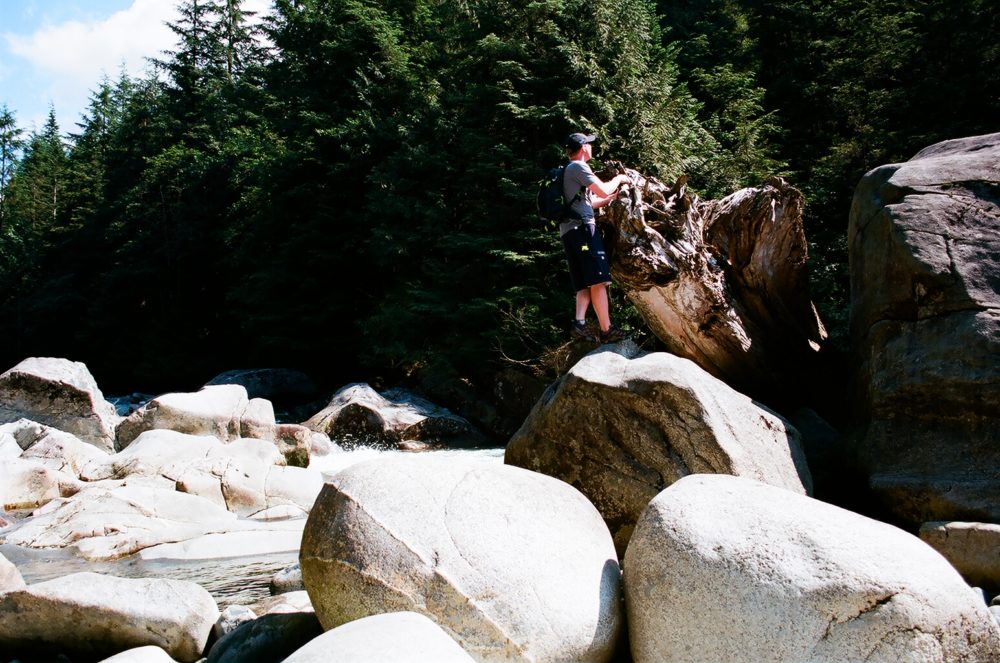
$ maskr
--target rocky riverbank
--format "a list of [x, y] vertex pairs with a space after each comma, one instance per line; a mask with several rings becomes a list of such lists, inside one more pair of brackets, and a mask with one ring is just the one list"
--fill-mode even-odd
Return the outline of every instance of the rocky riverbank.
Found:
[[[194, 392], [162, 394], [121, 414], [107, 401], [85, 365], [65, 359], [31, 357], [0, 375], [0, 547], [7, 551], [58, 550], [84, 564], [296, 555], [300, 563], [268, 577], [274, 597], [224, 605], [192, 578], [139, 577], [81, 571], [27, 583], [18, 566], [0, 555], [0, 662], [143, 662], [479, 661], [660, 663], [666, 661], [887, 661], [994, 662], [1000, 660], [1000, 547], [996, 514], [997, 303], [994, 263], [999, 240], [1000, 134], [933, 146], [910, 162], [870, 172], [860, 187], [851, 226], [852, 262], [857, 271], [855, 322], [860, 420], [853, 436], [839, 436], [814, 413], [800, 412], [795, 423], [737, 391], [695, 360], [641, 351], [629, 342], [593, 349], [545, 391], [499, 458], [414, 452], [482, 446], [485, 439], [467, 420], [410, 393], [349, 384], [295, 423], [279, 423], [258, 373], [251, 389], [232, 373]], [[836, 482], [834, 459], [852, 447], [869, 470], [869, 487], [898, 527], [812, 497], [814, 474]], [[355, 464], [330, 463], [347, 446], [392, 451]], [[718, 266], [727, 256], [694, 240], [699, 266]], [[666, 283], [657, 294], [672, 306], [681, 304], [685, 289]], [[961, 339], [960, 360], [946, 352], [949, 339]]]
[[[688, 361], [664, 354], [645, 355], [627, 344], [591, 352], [545, 397], [507, 450], [507, 463], [528, 459], [561, 479], [472, 456], [407, 453], [384, 454], [324, 476], [319, 459], [345, 452], [318, 428], [374, 436], [383, 447], [423, 448], [411, 430], [420, 416], [352, 384], [304, 426], [277, 425], [265, 399], [248, 399], [242, 386], [213, 385], [195, 393], [159, 395], [124, 419], [112, 414], [85, 366], [64, 360], [32, 358], [0, 376], [0, 389], [19, 387], [17, 420], [0, 426], [5, 524], [0, 539], [8, 548], [63, 549], [85, 560], [187, 560], [298, 553], [302, 565], [271, 578], [275, 598], [224, 608], [197, 582], [174, 578], [139, 578], [80, 572], [26, 585], [14, 564], [0, 562], [0, 641], [7, 660], [156, 661], [322, 660], [336, 651], [356, 651], [361, 661], [401, 645], [446, 660], [613, 661], [712, 660], [759, 660], [764, 651], [781, 651], [780, 660], [906, 660], [907, 653], [936, 652], [932, 660], [990, 661], [1000, 653], [1000, 633], [985, 601], [942, 556], [914, 535], [807, 497], [810, 482], [797, 431], [787, 421], [733, 391]], [[576, 399], [616, 402], [601, 426], [580, 417], [560, 432], [570, 445], [562, 453], [554, 420], [586, 410]], [[628, 428], [648, 432], [631, 444], [632, 460], [577, 433], [613, 440]], [[439, 443], [444, 430], [465, 436], [460, 417], [421, 405], [447, 421], [417, 426]], [[376, 434], [375, 412], [398, 432]], [[550, 467], [549, 455], [577, 461]], [[732, 641], [749, 654], [741, 658], [726, 646]]]

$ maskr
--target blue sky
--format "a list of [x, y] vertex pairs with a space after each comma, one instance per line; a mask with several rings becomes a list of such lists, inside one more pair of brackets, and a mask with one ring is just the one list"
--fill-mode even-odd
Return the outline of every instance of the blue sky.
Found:
[[[175, 46], [175, 36], [164, 24], [176, 18], [177, 0], [0, 0], [0, 106], [5, 105], [15, 115], [18, 125], [29, 132], [40, 128], [47, 117], [50, 106], [54, 106], [61, 131], [65, 133], [78, 131], [77, 124], [86, 108], [90, 94], [106, 74], [112, 80], [117, 79], [123, 69], [133, 76], [144, 75], [148, 69], [147, 57], [158, 57]], [[270, 4], [269, 0], [244, 0], [247, 9], [261, 12]]]

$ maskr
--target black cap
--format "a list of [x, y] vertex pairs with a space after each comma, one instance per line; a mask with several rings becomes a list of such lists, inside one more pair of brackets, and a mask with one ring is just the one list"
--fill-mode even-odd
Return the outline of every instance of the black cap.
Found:
[[584, 144], [593, 143], [596, 139], [596, 135], [588, 135], [580, 133], [573, 133], [568, 136], [564, 142], [564, 146], [565, 148], [574, 152], [578, 151]]

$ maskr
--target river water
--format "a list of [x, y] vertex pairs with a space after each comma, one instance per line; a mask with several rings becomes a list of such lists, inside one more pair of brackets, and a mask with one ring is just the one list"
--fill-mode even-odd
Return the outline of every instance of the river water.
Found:
[[[215, 599], [221, 608], [236, 604], [249, 605], [270, 595], [269, 584], [273, 575], [297, 562], [298, 552], [294, 551], [253, 556], [189, 560], [154, 559], [144, 560], [137, 554], [118, 560], [102, 562], [89, 561], [63, 550], [38, 550], [0, 544], [0, 552], [18, 568], [27, 584], [40, 582], [76, 572], [89, 571], [130, 578], [153, 577], [194, 581], [205, 588]], [[359, 447], [348, 451], [335, 448], [329, 455], [313, 457], [309, 469], [316, 469], [328, 477], [345, 468], [362, 461], [416, 452], [390, 451]], [[502, 463], [503, 448], [467, 450], [437, 450], [418, 452], [448, 457], [472, 457]]]

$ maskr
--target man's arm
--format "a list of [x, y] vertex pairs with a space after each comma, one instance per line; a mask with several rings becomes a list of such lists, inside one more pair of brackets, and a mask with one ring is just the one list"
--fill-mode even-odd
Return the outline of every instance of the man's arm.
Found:
[[604, 205], [614, 195], [621, 184], [630, 182], [628, 175], [620, 174], [615, 176], [612, 180], [605, 182], [598, 180], [590, 184], [588, 188], [598, 199], [593, 202], [592, 206], [596, 208], [602, 206], [598, 204], [598, 200], [604, 199]]

